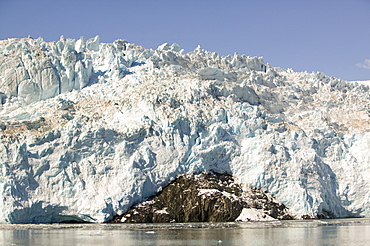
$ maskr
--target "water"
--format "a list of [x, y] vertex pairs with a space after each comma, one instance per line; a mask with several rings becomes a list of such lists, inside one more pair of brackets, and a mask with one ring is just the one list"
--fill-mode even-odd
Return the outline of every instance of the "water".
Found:
[[291, 221], [257, 222], [231, 223], [194, 223], [172, 224], [133, 224], [129, 225], [123, 224], [62, 224], [40, 225], [0, 225], [0, 245], [61, 245], [65, 246], [72, 245], [107, 245], [111, 246], [124, 245], [196, 245], [280, 245], [288, 246], [307, 245], [354, 245], [358, 246], [365, 245], [370, 245], [370, 219], [342, 219], [340, 220], [325, 220]]

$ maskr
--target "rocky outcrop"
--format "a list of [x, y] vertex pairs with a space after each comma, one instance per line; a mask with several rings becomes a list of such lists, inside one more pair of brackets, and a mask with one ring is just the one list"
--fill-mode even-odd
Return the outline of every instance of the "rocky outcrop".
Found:
[[[242, 186], [234, 181], [233, 177], [227, 174], [208, 173], [204, 173], [199, 175], [190, 175], [180, 176], [167, 186], [156, 196], [143, 203], [135, 206], [126, 213], [115, 217], [114, 222], [139, 223], [155, 223], [178, 222], [225, 222], [234, 221], [238, 219], [244, 209], [255, 209], [261, 215], [261, 219], [269, 220], [280, 219], [290, 219], [294, 218], [288, 212], [286, 206], [278, 202], [269, 194], [255, 188], [242, 189]], [[243, 220], [253, 220], [253, 218], [244, 217]]]

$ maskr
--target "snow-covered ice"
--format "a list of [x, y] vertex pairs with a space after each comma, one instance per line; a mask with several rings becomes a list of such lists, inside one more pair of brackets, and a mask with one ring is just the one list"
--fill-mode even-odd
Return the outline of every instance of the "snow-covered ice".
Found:
[[91, 39], [67, 39], [63, 37], [57, 42], [46, 42], [41, 39], [12, 39], [0, 41], [0, 167], [0, 222], [21, 223], [52, 222], [74, 220], [102, 222], [155, 194], [177, 176], [186, 173], [210, 171], [231, 173], [240, 183], [267, 190], [286, 205], [297, 218], [306, 215], [330, 214], [337, 217], [354, 216], [370, 216], [370, 191], [369, 182], [370, 152], [369, 87], [367, 83], [348, 82], [319, 73], [295, 72], [266, 64], [262, 58], [237, 54], [222, 56], [198, 47], [193, 51], [185, 54], [177, 44], [165, 44], [152, 51], [120, 39], [110, 43], [100, 43], [98, 36]]

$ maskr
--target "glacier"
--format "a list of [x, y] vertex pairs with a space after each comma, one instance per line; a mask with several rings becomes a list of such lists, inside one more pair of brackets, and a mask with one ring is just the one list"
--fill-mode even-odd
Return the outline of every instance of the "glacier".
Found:
[[191, 173], [214, 172], [231, 174], [241, 184], [254, 186], [272, 194], [289, 208], [295, 218], [316, 217], [321, 214], [330, 214], [336, 217], [370, 216], [370, 153], [369, 84], [342, 80], [317, 72], [295, 72], [291, 69], [284, 69], [265, 63], [262, 57], [252, 57], [238, 54], [223, 56], [197, 47], [194, 51], [186, 53], [176, 44], [164, 44], [155, 49], [149, 49], [121, 40], [101, 44], [99, 36], [89, 39], [68, 39], [62, 36], [58, 42], [46, 42], [41, 38], [8, 39], [0, 41], [0, 223], [44, 223], [70, 221], [106, 222], [156, 193], [180, 175]]

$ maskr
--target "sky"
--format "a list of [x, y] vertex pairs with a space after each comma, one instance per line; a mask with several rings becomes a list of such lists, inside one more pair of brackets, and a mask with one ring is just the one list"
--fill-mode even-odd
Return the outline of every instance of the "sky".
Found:
[[323, 72], [327, 75], [346, 80], [370, 80], [370, 0], [222, 0], [188, 0], [184, 1], [168, 0], [57, 0], [0, 0], [0, 39], [31, 37], [36, 38], [41, 37], [46, 41], [57, 41], [62, 34], [67, 38], [78, 39], [81, 35], [88, 39], [99, 34], [101, 42], [110, 43], [117, 39], [124, 39], [131, 43], [154, 49], [164, 43], [178, 43], [187, 53], [193, 50], [199, 45], [204, 49], [224, 55], [237, 53], [252, 56], [262, 56], [266, 62], [275, 67], [291, 68], [295, 71]]

